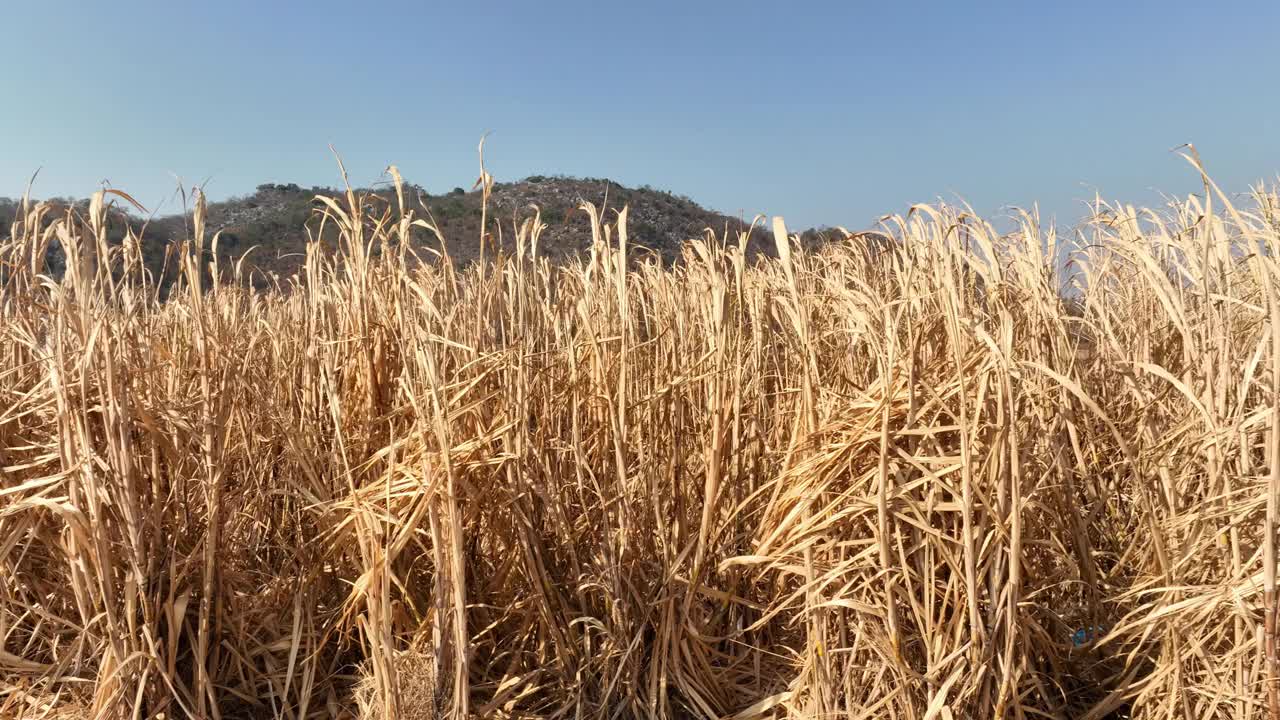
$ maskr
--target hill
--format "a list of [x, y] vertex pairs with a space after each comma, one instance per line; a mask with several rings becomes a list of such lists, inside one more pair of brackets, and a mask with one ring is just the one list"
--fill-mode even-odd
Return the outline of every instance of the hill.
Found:
[[[528, 217], [537, 205], [546, 228], [540, 239], [540, 253], [559, 260], [590, 248], [591, 233], [589, 217], [578, 209], [584, 200], [604, 209], [607, 217], [624, 206], [629, 207], [629, 241], [638, 253], [653, 252], [665, 263], [677, 262], [683, 242], [710, 228], [719, 233], [746, 229], [751, 219], [733, 218], [705, 208], [686, 196], [648, 187], [631, 188], [607, 179], [533, 175], [520, 181], [494, 184], [488, 204], [489, 230], [496, 243], [511, 247], [513, 219]], [[318, 237], [323, 244], [333, 246], [332, 232], [319, 233], [317, 195], [343, 202], [343, 192], [329, 187], [302, 187], [296, 184], [262, 184], [251, 194], [209, 204], [207, 218], [208, 233], [221, 232], [218, 250], [221, 261], [237, 259], [252, 249], [245, 264], [255, 270], [253, 284], [265, 287], [273, 276], [284, 281], [302, 266], [308, 237]], [[432, 218], [445, 236], [451, 258], [460, 265], [472, 262], [480, 255], [481, 191], [458, 188], [444, 194], [432, 194], [417, 185], [406, 185], [406, 202], [416, 206], [418, 215]], [[165, 246], [186, 236], [190, 215], [177, 214], [147, 219], [122, 211], [112, 216], [108, 237], [118, 243], [127, 225], [143, 236], [145, 264], [157, 275], [164, 274]], [[6, 237], [17, 213], [17, 201], [0, 198], [0, 237]], [[390, 186], [357, 189], [395, 207], [395, 192]], [[415, 249], [439, 249], [435, 237], [418, 227], [413, 234]], [[770, 253], [773, 240], [757, 230], [751, 251]], [[49, 267], [60, 268], [60, 252], [55, 248]], [[59, 200], [61, 204], [85, 205], [85, 200]]]

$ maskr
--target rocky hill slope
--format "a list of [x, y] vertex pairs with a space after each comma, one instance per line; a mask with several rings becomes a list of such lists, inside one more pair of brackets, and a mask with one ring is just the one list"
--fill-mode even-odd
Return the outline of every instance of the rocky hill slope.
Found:
[[[578, 209], [584, 200], [606, 210], [606, 219], [613, 220], [613, 211], [629, 206], [629, 242], [640, 253], [650, 251], [666, 262], [678, 261], [682, 243], [710, 228], [720, 233], [745, 229], [752, 219], [732, 218], [703, 207], [687, 197], [647, 187], [629, 188], [606, 179], [533, 176], [517, 182], [495, 184], [489, 200], [489, 231], [496, 234], [494, 221], [500, 223], [503, 241], [511, 247], [513, 219], [528, 217], [536, 204], [547, 227], [540, 240], [540, 253], [557, 259], [589, 249], [591, 237], [589, 217]], [[218, 250], [222, 260], [238, 258], [251, 249], [246, 265], [254, 270], [253, 283], [262, 286], [290, 277], [301, 267], [309, 235], [331, 246], [331, 234], [319, 234], [316, 196], [329, 196], [343, 203], [342, 192], [326, 187], [303, 188], [295, 184], [263, 184], [252, 194], [209, 204], [207, 218], [209, 232], [222, 232]], [[444, 194], [430, 194], [419, 186], [406, 186], [406, 201], [420, 203], [418, 215], [429, 213], [445, 236], [451, 258], [464, 265], [479, 257], [482, 193], [458, 188]], [[186, 236], [190, 215], [171, 215], [147, 220], [122, 212], [113, 216], [109, 233], [115, 241], [123, 237], [126, 224], [143, 233], [145, 262], [152, 271], [162, 275], [166, 245]], [[18, 206], [14, 200], [0, 199], [0, 239], [8, 236]], [[758, 228], [751, 247], [752, 252], [771, 252], [773, 238]], [[417, 247], [439, 249], [434, 236], [418, 228], [413, 239]], [[395, 194], [389, 186], [363, 190], [394, 206]], [[53, 257], [49, 266], [57, 268], [60, 258]]]

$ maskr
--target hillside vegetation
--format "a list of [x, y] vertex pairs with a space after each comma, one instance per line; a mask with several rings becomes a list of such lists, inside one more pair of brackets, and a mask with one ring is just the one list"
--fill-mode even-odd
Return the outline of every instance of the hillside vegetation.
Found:
[[[594, 204], [606, 218], [622, 207], [629, 207], [631, 242], [637, 253], [651, 253], [667, 263], [678, 261], [683, 242], [710, 229], [718, 233], [744, 231], [753, 218], [733, 218], [707, 210], [688, 198], [652, 188], [629, 188], [607, 179], [534, 176], [516, 182], [492, 184], [487, 205], [488, 218], [495, 220], [484, 243], [480, 242], [484, 197], [479, 189], [467, 191], [460, 187], [435, 196], [418, 186], [403, 184], [402, 191], [408, 200], [447, 237], [456, 240], [448, 249], [452, 262], [463, 266], [480, 259], [482, 243], [489, 255], [510, 250], [512, 221], [538, 208], [546, 227], [541, 236], [540, 252], [556, 262], [587, 251], [591, 245], [591, 224], [578, 207], [585, 201]], [[336, 227], [322, 228], [314, 212], [324, 204], [317, 198], [345, 201], [345, 190], [272, 183], [260, 185], [252, 194], [205, 204], [206, 233], [220, 235], [215, 254], [226, 268], [244, 257], [245, 280], [259, 289], [286, 282], [302, 268], [308, 242], [316, 240], [332, 252], [338, 246]], [[140, 237], [143, 264], [166, 288], [177, 277], [176, 264], [166, 264], [166, 248], [191, 234], [191, 211], [148, 218], [121, 199], [105, 219], [108, 245], [117, 246], [130, 230]], [[441, 249], [437, 236], [428, 230], [414, 226], [406, 235], [411, 250], [433, 259]], [[389, 187], [354, 190], [387, 211], [396, 204], [396, 191]], [[0, 232], [7, 232], [18, 215], [19, 201], [0, 197]], [[49, 266], [60, 273], [63, 263], [62, 249], [56, 241], [50, 245]], [[87, 209], [88, 200], [51, 200], [51, 207]]]
[[[1264, 188], [1236, 207], [1206, 181], [1206, 192], [1154, 210], [1104, 205], [1078, 236], [1063, 236], [1028, 215], [1007, 235], [953, 207], [921, 206], [886, 223], [885, 236], [852, 235], [809, 249], [775, 217], [765, 235], [774, 255], [748, 259], [749, 239], [735, 231], [685, 242], [675, 265], [633, 255], [639, 210], [609, 215], [584, 207], [590, 242], [579, 256], [549, 258], [552, 229], [495, 186], [485, 232], [504, 238], [501, 256], [463, 266], [391, 251], [438, 229], [414, 194], [344, 194], [293, 218], [332, 231], [332, 244], [307, 244], [290, 289], [252, 289], [210, 249], [214, 211], [196, 197], [189, 233], [170, 248], [175, 284], [162, 302], [138, 237], [109, 242], [109, 193], [77, 212], [27, 206], [0, 250], [0, 717], [86, 718], [992, 718], [1279, 718], [1275, 550], [1280, 457], [1280, 201]], [[54, 280], [44, 264], [54, 237], [66, 249], [66, 271]]]

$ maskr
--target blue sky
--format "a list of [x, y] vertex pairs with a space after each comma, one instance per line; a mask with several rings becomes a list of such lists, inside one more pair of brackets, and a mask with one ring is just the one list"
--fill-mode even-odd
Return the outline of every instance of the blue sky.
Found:
[[1170, 149], [1194, 141], [1219, 184], [1237, 192], [1280, 171], [1280, 65], [1275, 48], [1280, 2], [1130, 2], [902, 3], [824, 2], [464, 3], [390, 2], [30, 2], [8, 3], [0, 15], [0, 65], [8, 71], [0, 109], [0, 195], [18, 196], [31, 172], [42, 166], [36, 195], [87, 195], [106, 179], [151, 207], [175, 210], [173, 174], [191, 184], [206, 180], [213, 198], [245, 193], [261, 182], [337, 185], [330, 142], [343, 154], [354, 183], [375, 183], [389, 162], [432, 191], [471, 185], [477, 175], [476, 140], [491, 129], [485, 159], [498, 180], [553, 173], [596, 176], [671, 189], [728, 214], [783, 213], [791, 225], [841, 224], [861, 228], [916, 201], [962, 197], [986, 214], [1038, 202], [1044, 214], [1073, 222], [1096, 188], [1109, 198], [1146, 203], [1199, 188], [1194, 172]]

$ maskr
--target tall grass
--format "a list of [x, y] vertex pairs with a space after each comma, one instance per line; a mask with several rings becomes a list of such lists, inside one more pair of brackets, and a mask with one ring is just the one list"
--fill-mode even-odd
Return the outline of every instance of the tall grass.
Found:
[[[300, 277], [270, 293], [244, 289], [247, 261], [219, 268], [197, 194], [189, 240], [171, 250], [181, 278], [164, 302], [143, 269], [136, 237], [110, 246], [104, 230], [114, 196], [99, 192], [86, 216], [27, 201], [0, 253], [0, 712], [5, 717], [177, 718], [903, 718], [1279, 718], [1275, 554], [1280, 461], [1280, 202], [1263, 190], [1233, 204], [1206, 181], [1206, 192], [1155, 211], [1098, 203], [1096, 220], [1068, 237], [1024, 214], [1009, 234], [959, 208], [924, 205], [886, 221], [887, 238], [856, 233], [819, 250], [801, 250], [779, 218], [755, 236], [694, 238], [677, 267], [663, 268], [628, 253], [625, 215], [583, 205], [595, 242], [580, 261], [558, 266], [539, 256], [537, 212], [483, 238], [491, 262], [464, 269], [413, 254], [410, 239], [435, 227], [401, 192], [394, 207], [355, 193], [318, 204], [316, 223], [337, 228], [343, 243], [336, 257], [313, 248]], [[68, 253], [66, 276], [51, 279], [41, 264], [54, 238]], [[776, 242], [776, 258], [748, 262], [747, 244]]]

